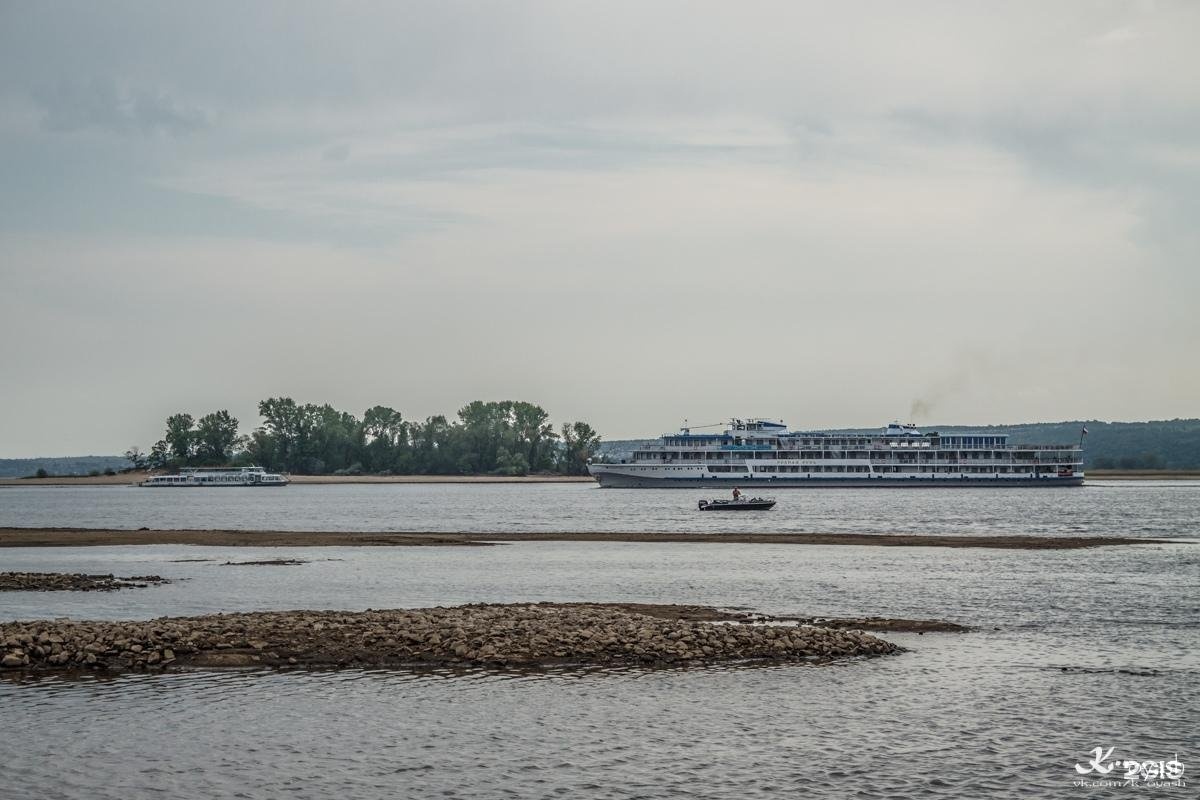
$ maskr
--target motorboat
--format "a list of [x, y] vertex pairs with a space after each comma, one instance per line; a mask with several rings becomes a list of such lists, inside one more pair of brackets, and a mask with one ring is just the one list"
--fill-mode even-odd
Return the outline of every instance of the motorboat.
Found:
[[776, 503], [775, 498], [762, 498], [758, 497], [750, 498], [741, 497], [735, 500], [718, 499], [714, 500], [700, 500], [697, 507], [702, 511], [761, 511], [770, 510]]

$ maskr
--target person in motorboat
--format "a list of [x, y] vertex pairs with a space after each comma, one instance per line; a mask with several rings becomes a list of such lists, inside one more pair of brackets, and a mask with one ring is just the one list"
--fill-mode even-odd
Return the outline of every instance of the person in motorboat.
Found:
[[715, 499], [711, 501], [704, 499], [698, 501], [699, 510], [768, 510], [775, 506], [775, 500], [771, 498], [756, 497], [748, 498], [737, 489], [738, 493], [736, 499], [730, 500]]
[[741, 492], [740, 488], [736, 487], [732, 490], [732, 497], [735, 502], [739, 501], [742, 496], [742, 492]]

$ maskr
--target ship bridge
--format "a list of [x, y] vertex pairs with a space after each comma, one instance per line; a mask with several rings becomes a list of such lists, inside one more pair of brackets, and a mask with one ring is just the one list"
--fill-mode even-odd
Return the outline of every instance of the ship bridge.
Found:
[[756, 418], [746, 419], [732, 419], [729, 427], [731, 432], [735, 431], [748, 433], [759, 432], [771, 436], [778, 436], [788, 433], [788, 427], [782, 421], [778, 422], [770, 420]]

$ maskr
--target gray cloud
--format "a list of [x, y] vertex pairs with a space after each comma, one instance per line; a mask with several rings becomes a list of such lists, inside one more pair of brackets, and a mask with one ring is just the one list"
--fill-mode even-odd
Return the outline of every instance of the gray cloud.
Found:
[[[286, 392], [356, 408], [387, 401], [411, 417], [449, 410], [476, 396], [529, 396], [562, 417], [588, 418], [608, 436], [652, 433], [679, 420], [757, 413], [805, 426], [878, 424], [935, 402], [938, 419], [966, 422], [1051, 418], [1193, 416], [1200, 405], [1200, 377], [1189, 366], [1200, 328], [1193, 306], [1200, 289], [1199, 5], [1183, 2], [940, 3], [662, 2], [559, 3], [150, 3], [114, 0], [101, 4], [4, 6], [0, 39], [0, 341], [6, 386], [0, 454], [119, 450], [157, 438], [161, 417], [178, 408], [234, 407], [249, 421], [258, 398]], [[150, 330], [204, 329], [182, 353]], [[769, 381], [714, 380], [713, 366], [732, 363]], [[85, 415], [54, 406], [75, 398], [85, 378], [94, 399]], [[243, 343], [265, 336], [283, 343], [268, 359]], [[153, 374], [155, 390], [130, 397]]]
[[349, 145], [344, 142], [328, 146], [321, 155], [324, 160], [338, 162], [347, 160], [351, 151]]
[[125, 134], [163, 134], [178, 136], [194, 133], [207, 127], [205, 115], [199, 109], [177, 101], [161, 90], [119, 86], [116, 81], [93, 77], [79, 81], [59, 81], [50, 88], [36, 92], [33, 97], [43, 110], [42, 125], [45, 130], [53, 132], [73, 132], [94, 128]]

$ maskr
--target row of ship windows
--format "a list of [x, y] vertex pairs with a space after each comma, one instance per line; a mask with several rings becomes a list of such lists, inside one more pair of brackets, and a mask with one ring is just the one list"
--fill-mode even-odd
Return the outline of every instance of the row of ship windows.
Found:
[[[907, 467], [891, 466], [881, 466], [874, 469], [875, 473], [977, 473], [1009, 473], [1011, 468], [1003, 466], [995, 468], [970, 466]], [[853, 465], [849, 466], [785, 466], [755, 466], [752, 471], [759, 474], [772, 473], [865, 473], [872, 471], [866, 466]], [[749, 473], [748, 467], [737, 465], [710, 465], [707, 470], [712, 473]], [[666, 470], [675, 471], [693, 469], [685, 467], [665, 467]], [[1027, 472], [1028, 469], [1012, 469], [1011, 472]], [[1044, 467], [1042, 471], [1051, 471]]]
[[865, 473], [870, 471], [868, 466], [837, 466], [815, 467], [783, 466], [756, 466], [753, 472], [760, 473], [770, 473], [827, 472], [846, 472]]
[[961, 437], [955, 436], [935, 438], [929, 437], [911, 437], [897, 440], [888, 438], [872, 439], [815, 439], [786, 440], [765, 438], [739, 437], [733, 439], [716, 437], [700, 441], [685, 439], [666, 438], [663, 443], [669, 446], [718, 446], [723, 443], [752, 444], [762, 444], [777, 447], [795, 446], [824, 447], [866, 446], [870, 444], [888, 444], [894, 447], [898, 442], [905, 443], [901, 446], [917, 446], [915, 442], [921, 442], [923, 446], [940, 443], [940, 447], [1001, 447], [1006, 445], [1007, 437]]
[[[953, 474], [964, 473], [1010, 473], [1010, 467], [1001, 466], [996, 468], [972, 466], [907, 467], [893, 466], [879, 466], [874, 469], [874, 473], [949, 473]], [[863, 473], [871, 471], [864, 466], [831, 466], [819, 467], [765, 466], [759, 467], [755, 466], [753, 471], [757, 473], [838, 472]], [[1012, 472], [1028, 472], [1029, 468], [1011, 469]]]
[[[1017, 451], [942, 451], [926, 453], [895, 453], [887, 451], [847, 451], [843, 452], [827, 451], [779, 451], [752, 453], [729, 453], [728, 458], [769, 460], [784, 459], [858, 459], [865, 460], [873, 456], [879, 459], [916, 460], [919, 454], [922, 460], [1009, 460], [1031, 460], [1040, 455], [1044, 458], [1067, 458], [1074, 454], [1067, 451]], [[674, 453], [637, 452], [634, 460], [694, 461], [719, 460], [727, 455], [725, 453]]]
[[202, 477], [173, 476], [159, 477], [154, 478], [152, 482], [161, 483], [217, 483], [221, 482], [240, 483], [246, 480], [244, 477], [240, 476], [224, 476]]

